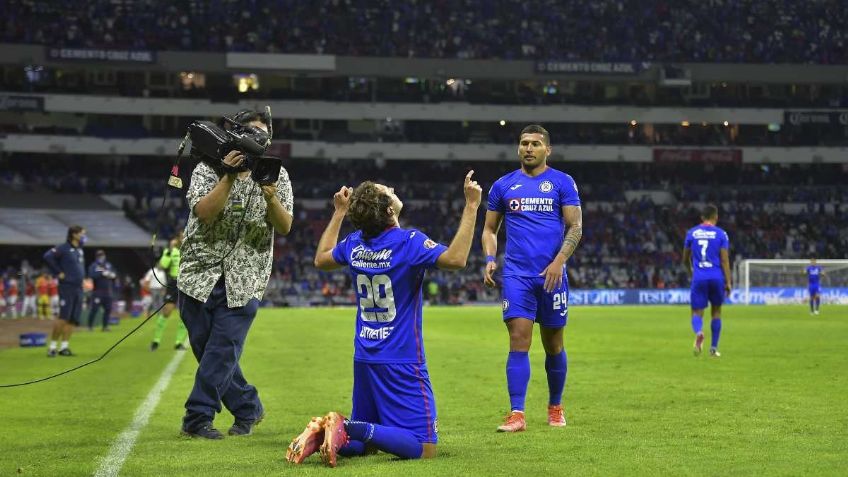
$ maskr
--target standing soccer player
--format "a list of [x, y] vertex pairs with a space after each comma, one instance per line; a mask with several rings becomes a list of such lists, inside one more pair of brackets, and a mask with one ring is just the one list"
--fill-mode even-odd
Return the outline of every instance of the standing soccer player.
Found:
[[[437, 414], [422, 343], [422, 287], [426, 270], [434, 268], [457, 270], [465, 267], [470, 249], [482, 190], [472, 178], [472, 170], [464, 179], [465, 205], [457, 232], [449, 247], [436, 243], [419, 230], [399, 228], [398, 220], [403, 204], [390, 187], [366, 181], [353, 190], [343, 186], [334, 196], [335, 211], [316, 249], [315, 266], [322, 270], [332, 270], [348, 265], [358, 298], [354, 361], [353, 408], [349, 421], [335, 411], [313, 419], [306, 428], [289, 446], [286, 457], [289, 462], [298, 464], [320, 447], [322, 461], [335, 468], [337, 454], [348, 456], [363, 455], [369, 446], [406, 459], [435, 457], [437, 439]], [[340, 227], [346, 214], [357, 230], [337, 244]]]
[[820, 308], [820, 278], [825, 274], [822, 269], [822, 267], [817, 265], [816, 258], [810, 258], [810, 265], [806, 267], [806, 272], [808, 279], [808, 286], [809, 298], [810, 314], [818, 315]]
[[697, 356], [701, 354], [704, 337], [702, 329], [703, 315], [708, 302], [711, 304], [711, 339], [710, 356], [719, 358], [718, 345], [722, 326], [721, 315], [721, 308], [726, 294], [730, 293], [732, 287], [729, 260], [729, 241], [727, 233], [716, 225], [718, 218], [718, 208], [713, 205], [707, 205], [703, 210], [701, 224], [687, 231], [683, 253], [683, 261], [691, 278], [690, 302], [692, 311], [691, 324], [695, 334], [694, 353]]
[[568, 284], [565, 270], [566, 262], [576, 248], [582, 236], [582, 211], [577, 186], [571, 176], [546, 165], [551, 151], [549, 132], [539, 125], [530, 125], [521, 130], [518, 151], [521, 168], [496, 180], [489, 192], [487, 213], [481, 239], [487, 262], [483, 282], [490, 287], [496, 286], [493, 275], [497, 267], [497, 237], [502, 221], [506, 223], [506, 246], [503, 276], [503, 319], [509, 332], [510, 348], [506, 364], [507, 385], [512, 408], [498, 432], [518, 432], [526, 429], [525, 400], [530, 374], [529, 352], [534, 322], [539, 322], [542, 343], [546, 353], [545, 367], [549, 386], [548, 423], [552, 426], [566, 426], [566, 421], [561, 403], [567, 372], [567, 356], [563, 346], [563, 332], [568, 316]]

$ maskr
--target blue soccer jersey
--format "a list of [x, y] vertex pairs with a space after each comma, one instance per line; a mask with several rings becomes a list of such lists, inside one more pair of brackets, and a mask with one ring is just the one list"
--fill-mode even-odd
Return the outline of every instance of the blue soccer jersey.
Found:
[[422, 330], [422, 286], [426, 269], [435, 267], [438, 257], [448, 248], [431, 240], [422, 231], [394, 227], [369, 240], [363, 239], [361, 230], [350, 234], [333, 249], [333, 258], [339, 264], [348, 265], [358, 298], [354, 361], [368, 363], [425, 363]]
[[717, 279], [724, 280], [724, 276], [721, 265], [720, 250], [729, 248], [729, 241], [726, 231], [714, 225], [704, 223], [688, 230], [685, 240], [685, 248], [690, 249], [693, 272], [693, 282], [697, 281]]
[[822, 270], [822, 266], [811, 265], [806, 268], [806, 272], [808, 277], [808, 288], [813, 289], [818, 289], [820, 286], [820, 281]]
[[536, 277], [552, 262], [561, 247], [566, 227], [562, 212], [562, 206], [581, 206], [577, 187], [572, 177], [565, 173], [550, 167], [536, 177], [529, 177], [520, 169], [504, 176], [497, 180], [490, 189], [488, 197], [488, 210], [503, 214], [506, 227], [506, 244], [503, 276]]

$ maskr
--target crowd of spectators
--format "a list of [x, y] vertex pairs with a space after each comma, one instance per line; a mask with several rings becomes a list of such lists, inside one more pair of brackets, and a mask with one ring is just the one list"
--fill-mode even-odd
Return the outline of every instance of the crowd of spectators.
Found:
[[[720, 224], [731, 237], [731, 258], [734, 263], [743, 258], [806, 258], [811, 256], [841, 258], [848, 249], [848, 177], [848, 169], [840, 165], [791, 165], [781, 166], [714, 164], [608, 164], [556, 163], [576, 178], [584, 205], [584, 233], [580, 248], [569, 264], [569, 275], [574, 288], [686, 287], [688, 280], [679, 262], [684, 232], [699, 222], [699, 206], [710, 201], [720, 206]], [[347, 274], [319, 272], [312, 264], [316, 244], [330, 214], [330, 199], [340, 184], [354, 185], [367, 178], [394, 185], [405, 204], [401, 225], [421, 229], [435, 240], [448, 243], [453, 236], [462, 205], [461, 178], [469, 167], [476, 169], [475, 177], [487, 188], [496, 178], [515, 167], [509, 163], [452, 164], [444, 161], [289, 161], [286, 165], [292, 178], [296, 200], [294, 228], [289, 236], [277, 236], [274, 271], [267, 296], [274, 304], [353, 303], [352, 291]], [[187, 212], [184, 199], [174, 192], [163, 216], [159, 213], [164, 180], [151, 178], [151, 170], [168, 171], [163, 159], [149, 159], [144, 168], [137, 159], [121, 167], [134, 178], [94, 179], [92, 165], [72, 156], [62, 161], [78, 167], [76, 175], [48, 173], [51, 167], [37, 168], [38, 161], [7, 168], [0, 176], [0, 187], [7, 187], [10, 175], [28, 185], [38, 184], [51, 190], [96, 193], [120, 193], [126, 195], [125, 210], [130, 218], [166, 237], [184, 222]], [[425, 290], [427, 299], [438, 304], [498, 300], [498, 291], [483, 288], [480, 275], [484, 262], [479, 240], [474, 241], [468, 267], [460, 273], [431, 272]], [[484, 210], [479, 213], [476, 235], [480, 234]], [[351, 230], [346, 223], [342, 236]]]
[[1, 41], [44, 44], [59, 46], [158, 50], [184, 50], [307, 53], [370, 56], [454, 58], [551, 59], [598, 61], [665, 61], [840, 64], [848, 60], [847, 10], [841, 0], [792, 1], [726, 0], [690, 0], [646, 2], [624, 0], [515, 2], [507, 0], [410, 1], [368, 0], [325, 0], [313, 3], [293, 0], [255, 1], [229, 0], [170, 2], [143, 2], [104, 0], [76, 0], [57, 2], [25, 0], [0, 1]]
[[[663, 124], [632, 123], [624, 117], [620, 123], [545, 123], [558, 144], [581, 145], [707, 146], [732, 147], [760, 146], [785, 147], [848, 147], [848, 129], [841, 125], [816, 126], [787, 124], [774, 126], [758, 125], [725, 125], [721, 123]], [[311, 130], [292, 130], [290, 120], [277, 120], [274, 128], [275, 140], [317, 140], [335, 143], [374, 142], [472, 144], [513, 144], [524, 124], [508, 122], [426, 121], [375, 121], [372, 129], [366, 132], [359, 124], [354, 133], [347, 121], [331, 120], [316, 122]], [[143, 125], [143, 118], [116, 117], [112, 125], [99, 118], [100, 125], [75, 128], [59, 126], [0, 125], [0, 133], [46, 134], [51, 135], [90, 136], [111, 139], [134, 139], [148, 137], [182, 137], [189, 121], [183, 121], [166, 128], [149, 129]]]

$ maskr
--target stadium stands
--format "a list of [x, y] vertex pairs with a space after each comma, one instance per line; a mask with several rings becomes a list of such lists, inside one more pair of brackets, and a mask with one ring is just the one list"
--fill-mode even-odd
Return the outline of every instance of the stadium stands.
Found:
[[844, 4], [838, 0], [808, 1], [680, 1], [640, 2], [633, 0], [603, 0], [587, 2], [548, 0], [533, 3], [508, 1], [468, 0], [449, 2], [390, 2], [386, 0], [301, 2], [290, 0], [247, 2], [231, 0], [172, 3], [111, 1], [32, 2], [13, 0], [0, 3], [0, 17], [6, 19], [0, 41], [60, 46], [139, 49], [308, 53], [367, 56], [524, 59], [529, 58], [607, 61], [659, 61], [840, 64], [848, 60], [845, 26], [848, 20]]
[[[698, 222], [698, 207], [708, 201], [721, 205], [720, 223], [730, 233], [732, 260], [755, 257], [804, 258], [811, 256], [837, 256], [848, 247], [848, 233], [842, 224], [848, 223], [848, 190], [841, 185], [848, 182], [848, 169], [841, 165], [707, 165], [694, 169], [686, 164], [595, 164], [558, 162], [553, 165], [571, 173], [579, 182], [584, 203], [584, 233], [580, 254], [575, 254], [568, 272], [574, 288], [673, 288], [688, 284], [679, 260], [684, 230]], [[277, 237], [274, 272], [267, 298], [275, 304], [352, 303], [347, 276], [320, 272], [311, 265], [316, 242], [329, 216], [329, 197], [342, 184], [354, 185], [367, 178], [405, 186], [401, 197], [406, 204], [402, 219], [405, 225], [419, 227], [436, 240], [450, 241], [458, 214], [458, 180], [469, 166], [476, 170], [476, 176], [486, 188], [497, 176], [514, 167], [511, 163], [470, 163], [438, 161], [289, 161], [286, 166], [294, 179], [296, 226], [288, 237]], [[185, 221], [187, 210], [181, 193], [175, 192], [162, 218], [158, 212], [168, 163], [162, 158], [132, 159], [119, 171], [133, 171], [129, 178], [103, 174], [96, 164], [86, 167], [82, 157], [44, 157], [32, 162], [14, 161], [1, 177], [24, 177], [17, 182], [41, 185], [54, 191], [70, 189], [89, 194], [101, 194], [122, 205], [129, 219], [166, 238]], [[458, 275], [435, 272], [428, 276], [440, 285], [435, 301], [449, 303], [498, 300], [498, 293], [481, 287], [482, 254], [476, 242], [467, 269]], [[51, 164], [50, 160], [79, 165], [72, 182], [45, 173], [42, 165], [36, 177], [33, 164]], [[187, 183], [190, 166], [183, 171]]]

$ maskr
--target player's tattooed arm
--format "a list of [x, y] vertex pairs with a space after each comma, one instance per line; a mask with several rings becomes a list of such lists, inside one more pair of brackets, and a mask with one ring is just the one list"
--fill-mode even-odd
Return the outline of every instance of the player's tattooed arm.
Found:
[[576, 249], [582, 237], [582, 209], [578, 206], [563, 206], [563, 213], [568, 229], [565, 237], [559, 252], [563, 257], [563, 261], [567, 261]]
[[497, 252], [497, 236], [503, 220], [503, 214], [496, 211], [486, 211], [485, 221], [481, 237], [482, 247], [484, 252], [487, 257], [487, 262], [484, 271], [484, 284], [489, 287], [495, 287], [494, 273], [497, 268], [497, 263], [495, 259]]

